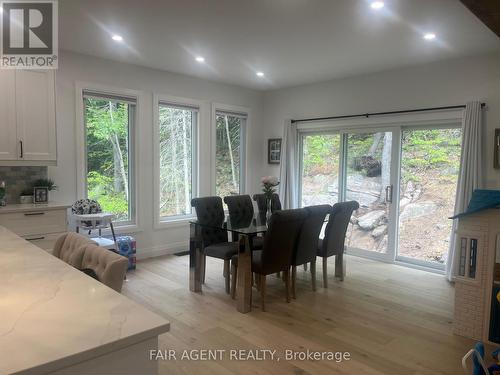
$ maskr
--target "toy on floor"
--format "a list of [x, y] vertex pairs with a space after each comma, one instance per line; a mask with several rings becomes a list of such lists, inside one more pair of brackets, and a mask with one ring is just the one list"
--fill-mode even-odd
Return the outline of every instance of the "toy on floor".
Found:
[[472, 375], [500, 375], [500, 349], [495, 350], [492, 354], [492, 356], [496, 363], [487, 368], [484, 361], [485, 350], [483, 342], [479, 342], [462, 358], [462, 365], [467, 375], [471, 374], [467, 366], [467, 359], [472, 358]]

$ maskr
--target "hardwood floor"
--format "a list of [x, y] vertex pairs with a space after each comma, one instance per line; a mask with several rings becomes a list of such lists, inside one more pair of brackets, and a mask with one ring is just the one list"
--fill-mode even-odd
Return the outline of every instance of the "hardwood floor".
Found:
[[[460, 364], [461, 357], [473, 345], [472, 341], [452, 334], [453, 289], [442, 276], [402, 267], [347, 256], [347, 275], [343, 283], [333, 279], [334, 259], [329, 264], [329, 289], [322, 288], [322, 272], [317, 270], [317, 292], [311, 290], [310, 273], [299, 267], [297, 271], [297, 299], [286, 304], [283, 282], [274, 276], [269, 276], [267, 284], [266, 313], [260, 310], [260, 295], [254, 288], [252, 312], [244, 315], [236, 311], [235, 302], [224, 292], [223, 263], [207, 257], [206, 283], [202, 294], [191, 293], [188, 289], [188, 256], [167, 256], [139, 262], [137, 270], [129, 274], [122, 293], [171, 321], [171, 332], [160, 337], [160, 348], [164, 350], [176, 350], [177, 360], [160, 360], [160, 374], [324, 374], [393, 374], [398, 375], [463, 374]], [[339, 363], [332, 361], [286, 361], [283, 356], [286, 349], [297, 351], [320, 351], [349, 352], [352, 359]], [[228, 354], [230, 349], [266, 349], [277, 350], [277, 356], [283, 357], [278, 361], [231, 361]], [[179, 360], [184, 349], [227, 349], [223, 361], [197, 361]]]

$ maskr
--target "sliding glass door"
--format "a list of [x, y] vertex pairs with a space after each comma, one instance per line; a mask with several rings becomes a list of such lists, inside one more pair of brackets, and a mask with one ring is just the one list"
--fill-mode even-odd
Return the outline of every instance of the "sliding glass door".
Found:
[[327, 203], [332, 205], [336, 202], [354, 200], [359, 202], [360, 208], [353, 216], [346, 235], [346, 245], [349, 253], [391, 262], [395, 260], [435, 268], [444, 268], [448, 248], [452, 222], [447, 218], [452, 216], [460, 161], [461, 131], [459, 127], [442, 127], [437, 126], [430, 128], [408, 128], [396, 126], [389, 128], [340, 130], [335, 132], [300, 133], [300, 201], [302, 206]]
[[390, 244], [394, 236], [393, 225], [394, 218], [393, 190], [395, 184], [393, 170], [393, 154], [394, 142], [396, 138], [393, 130], [372, 130], [374, 131], [345, 132], [343, 136], [345, 146], [344, 169], [345, 173], [343, 186], [345, 201], [356, 200], [361, 207], [354, 213], [347, 232], [346, 243], [348, 250], [352, 253], [388, 260], [394, 257]]
[[438, 268], [443, 268], [447, 256], [452, 223], [448, 218], [453, 215], [461, 152], [461, 128], [435, 128], [433, 129], [407, 129], [402, 131], [399, 212], [397, 259], [403, 261]]

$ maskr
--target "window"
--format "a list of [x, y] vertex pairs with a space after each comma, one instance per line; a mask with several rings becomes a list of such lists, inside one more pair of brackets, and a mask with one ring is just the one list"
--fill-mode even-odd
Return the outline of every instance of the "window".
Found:
[[241, 114], [218, 111], [216, 113], [216, 153], [215, 157], [216, 177], [216, 195], [223, 197], [242, 193], [244, 189], [244, 133], [247, 117], [245, 114]]
[[160, 220], [169, 219], [192, 214], [191, 200], [197, 190], [196, 181], [196, 143], [198, 108], [176, 105], [160, 102], [158, 107], [159, 171], [159, 210]]
[[135, 220], [134, 177], [133, 168], [133, 133], [136, 109], [136, 99], [120, 97], [87, 91], [83, 91], [85, 134], [85, 151], [86, 173], [85, 190], [87, 198], [97, 200], [104, 211], [114, 213], [116, 217], [116, 222], [120, 224], [133, 224]]
[[304, 133], [301, 137], [301, 162], [300, 185], [300, 202], [301, 207], [309, 206], [319, 204], [333, 204], [339, 201], [339, 168], [340, 138], [339, 134], [326, 133], [310, 134]]

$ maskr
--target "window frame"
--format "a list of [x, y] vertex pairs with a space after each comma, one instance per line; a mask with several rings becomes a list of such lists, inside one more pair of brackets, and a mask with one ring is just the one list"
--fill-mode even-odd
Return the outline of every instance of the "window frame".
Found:
[[139, 139], [138, 124], [141, 118], [141, 114], [142, 93], [139, 91], [113, 87], [92, 83], [76, 82], [75, 86], [76, 92], [76, 140], [77, 182], [76, 187], [77, 195], [77, 199], [87, 198], [87, 158], [85, 108], [84, 101], [85, 97], [84, 93], [88, 91], [113, 98], [127, 98], [135, 101], [135, 108], [133, 121], [129, 126], [129, 201], [130, 221], [113, 222], [115, 228], [117, 233], [132, 233], [140, 231], [139, 220], [137, 169], [140, 151], [138, 145], [140, 144]]
[[239, 194], [246, 194], [248, 190], [247, 185], [247, 140], [248, 142], [247, 134], [247, 130], [250, 125], [251, 119], [251, 110], [246, 107], [237, 106], [218, 103], [213, 103], [212, 105], [211, 128], [212, 137], [211, 148], [211, 194], [216, 195], [216, 146], [217, 137], [216, 136], [217, 122], [216, 117], [219, 112], [238, 115], [245, 117], [245, 122], [241, 125], [240, 144], [240, 190]]
[[153, 195], [154, 229], [161, 229], [167, 228], [177, 224], [181, 224], [193, 219], [197, 216], [194, 211], [188, 215], [178, 215], [167, 217], [160, 217], [160, 191], [159, 187], [160, 179], [160, 163], [159, 154], [160, 150], [159, 137], [160, 126], [159, 121], [159, 111], [161, 105], [184, 107], [196, 109], [197, 115], [192, 129], [193, 139], [192, 148], [193, 152], [192, 157], [191, 170], [192, 182], [191, 191], [192, 198], [198, 197], [200, 193], [200, 162], [199, 158], [200, 152], [200, 133], [204, 103], [193, 99], [154, 94], [153, 103]]

